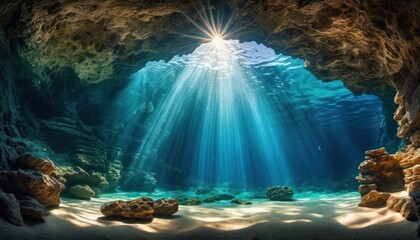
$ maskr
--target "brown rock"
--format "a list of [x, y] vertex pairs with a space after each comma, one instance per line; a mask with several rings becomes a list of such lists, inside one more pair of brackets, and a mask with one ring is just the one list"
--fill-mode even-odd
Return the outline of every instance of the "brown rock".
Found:
[[81, 199], [89, 200], [96, 195], [95, 194], [95, 193], [89, 186], [85, 185], [75, 185], [70, 188], [69, 192], [74, 196]]
[[140, 198], [129, 201], [122, 201], [120, 200], [107, 203], [101, 207], [101, 213], [106, 216], [110, 217], [115, 216], [120, 216], [128, 218], [134, 218], [145, 219], [152, 218], [154, 211], [153, 207], [154, 203], [152, 199], [145, 197]]
[[377, 192], [376, 190], [372, 190], [367, 194], [362, 197], [361, 201], [358, 206], [363, 207], [381, 207], [386, 205], [386, 203], [387, 199], [391, 196], [389, 193], [381, 192]]
[[154, 202], [154, 215], [172, 215], [178, 211], [179, 203], [180, 202], [176, 199], [169, 199], [161, 198], [163, 199], [159, 199]]
[[411, 193], [416, 191], [420, 191], [420, 175], [417, 176], [419, 176], [419, 180], [413, 181], [409, 183], [407, 187], [407, 191], [410, 197], [411, 195]]
[[20, 210], [22, 214], [22, 216], [26, 218], [39, 220], [43, 220], [50, 215], [50, 213], [46, 207], [33, 198], [28, 196], [19, 196]]
[[403, 205], [400, 212], [403, 217], [410, 221], [418, 220], [417, 219], [416, 212], [414, 207], [412, 199], [407, 199], [407, 200]]
[[35, 170], [24, 170], [20, 169], [17, 171], [0, 171], [0, 187], [8, 191], [15, 192], [24, 195], [29, 195], [33, 197], [43, 204], [47, 207], [58, 207], [60, 203], [60, 194], [64, 189], [64, 185], [54, 178]]
[[375, 158], [375, 159], [378, 158], [382, 157], [384, 155], [388, 155], [388, 154], [385, 148], [378, 148], [380, 149], [368, 150], [367, 151], [366, 150], [365, 155]]
[[50, 176], [54, 172], [55, 168], [53, 162], [49, 160], [36, 157], [30, 154], [24, 154], [17, 157], [14, 161], [14, 163], [17, 168], [26, 169], [30, 169], [40, 171], [40, 172]]
[[377, 190], [377, 185], [375, 184], [360, 184], [358, 188], [359, 194], [360, 192], [361, 196], [363, 196], [367, 194], [371, 191], [373, 190]]
[[387, 207], [393, 211], [398, 212], [400, 212], [402, 207], [406, 202], [409, 198], [407, 197], [396, 197], [391, 195], [388, 199], [387, 202]]
[[3, 218], [9, 222], [15, 225], [21, 226], [24, 224], [23, 221], [20, 210], [19, 202], [12, 193], [2, 193], [1, 191], [0, 196], [0, 209], [1, 209], [0, 213]]

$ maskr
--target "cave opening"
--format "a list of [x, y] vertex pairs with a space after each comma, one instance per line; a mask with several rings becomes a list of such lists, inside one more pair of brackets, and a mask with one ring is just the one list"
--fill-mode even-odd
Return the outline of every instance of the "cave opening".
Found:
[[119, 94], [109, 115], [115, 116], [113, 123], [119, 135], [115, 140], [117, 145], [121, 147], [117, 157], [124, 167], [120, 184], [121, 190], [134, 191], [152, 191], [157, 188], [168, 189], [179, 189], [203, 187], [227, 187], [250, 190], [261, 189], [274, 185], [284, 185], [323, 192], [356, 189], [357, 166], [364, 157], [364, 150], [378, 148], [384, 116], [381, 99], [371, 95], [356, 96], [346, 89], [341, 81], [322, 82], [305, 69], [303, 60], [276, 53], [262, 44], [217, 38], [201, 45], [192, 54], [177, 56], [169, 61], [150, 62], [132, 77], [131, 81]]

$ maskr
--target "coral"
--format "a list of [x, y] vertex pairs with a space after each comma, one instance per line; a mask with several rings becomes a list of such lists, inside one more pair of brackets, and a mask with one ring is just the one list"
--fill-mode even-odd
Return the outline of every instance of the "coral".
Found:
[[292, 200], [294, 193], [292, 189], [286, 186], [275, 186], [267, 188], [266, 193], [267, 198], [268, 198], [272, 201], [288, 201]]

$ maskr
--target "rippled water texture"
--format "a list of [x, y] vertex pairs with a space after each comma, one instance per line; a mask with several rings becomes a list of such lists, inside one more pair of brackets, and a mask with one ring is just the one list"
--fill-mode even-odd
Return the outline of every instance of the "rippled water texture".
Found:
[[231, 40], [217, 46], [211, 43], [202, 44], [190, 55], [176, 57], [168, 62], [152, 62], [133, 76], [131, 83], [122, 91], [115, 107], [117, 125], [121, 128], [120, 139], [127, 151], [137, 153], [131, 168], [155, 172], [159, 184], [166, 182], [165, 166], [173, 166], [187, 173], [190, 178], [199, 183], [247, 187], [263, 187], [275, 184], [300, 185], [313, 183], [321, 179], [332, 181], [353, 178], [359, 162], [363, 160], [363, 154], [366, 149], [377, 147], [376, 143], [382, 118], [382, 107], [379, 99], [369, 95], [355, 96], [343, 86], [342, 81], [322, 82], [305, 69], [303, 60], [275, 54], [273, 50], [253, 42], [247, 44]]

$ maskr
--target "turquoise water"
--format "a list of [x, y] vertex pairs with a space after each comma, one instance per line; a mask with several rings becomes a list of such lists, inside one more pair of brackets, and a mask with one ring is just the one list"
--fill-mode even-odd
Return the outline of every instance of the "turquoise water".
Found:
[[[324, 184], [326, 189], [332, 186], [327, 182], [347, 181], [353, 179], [358, 165], [364, 158], [364, 150], [379, 147], [377, 141], [382, 119], [382, 103], [377, 97], [367, 95], [355, 96], [343, 86], [342, 81], [322, 82], [305, 69], [303, 61], [279, 54], [264, 46], [253, 42], [247, 43], [231, 40], [219, 46], [210, 43], [202, 44], [191, 55], [178, 56], [167, 62], [149, 62], [146, 67], [135, 74], [129, 84], [119, 95], [113, 110], [116, 117], [115, 124], [119, 129], [118, 144], [122, 146], [120, 159], [127, 170], [141, 171], [156, 180], [156, 185], [163, 188], [186, 187], [208, 185], [244, 188], [262, 188], [272, 185], [306, 186]], [[134, 177], [128, 181], [136, 181]]]

